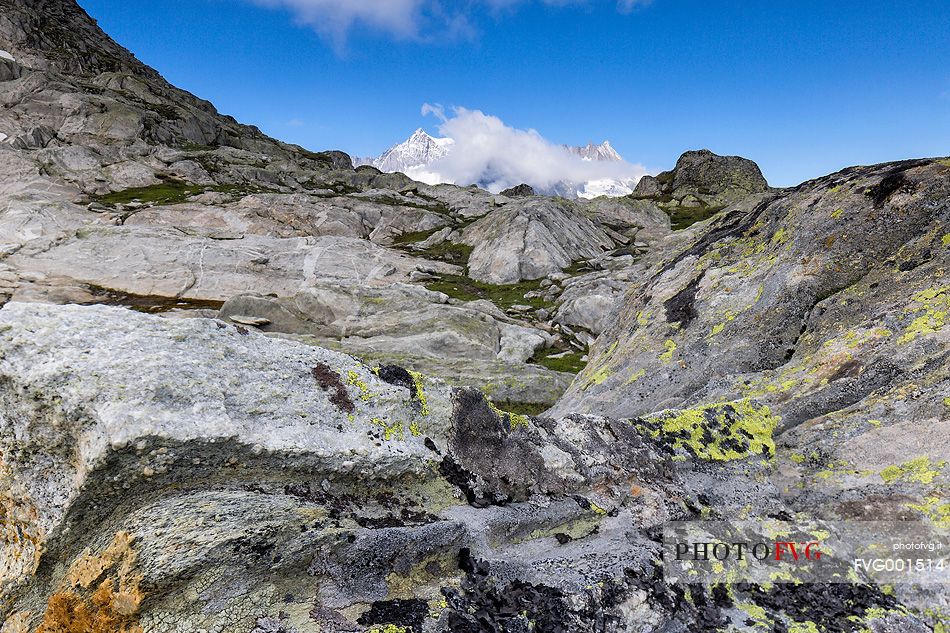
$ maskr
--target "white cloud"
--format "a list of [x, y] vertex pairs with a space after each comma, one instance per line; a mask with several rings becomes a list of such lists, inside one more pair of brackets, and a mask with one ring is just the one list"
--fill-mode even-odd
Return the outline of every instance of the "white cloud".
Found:
[[431, 114], [443, 122], [447, 120], [447, 118], [444, 112], [444, 107], [440, 104], [434, 104], [424, 103], [421, 109], [422, 116], [427, 116]]
[[653, 0], [618, 0], [617, 5], [617, 9], [622, 13], [631, 13], [635, 8], [644, 7], [651, 4]]
[[[360, 25], [384, 33], [397, 39], [409, 40], [470, 35], [474, 32], [469, 16], [480, 7], [496, 12], [535, 2], [553, 6], [588, 5], [606, 0], [468, 0], [461, 2], [454, 0], [249, 0], [259, 5], [289, 10], [300, 23], [308, 25], [333, 42], [339, 49], [343, 47], [348, 33], [355, 26]], [[628, 13], [637, 7], [650, 4], [653, 0], [617, 0], [617, 11]]]
[[495, 192], [524, 182], [543, 192], [562, 182], [580, 183], [610, 179], [634, 182], [646, 173], [645, 167], [624, 161], [616, 162], [585, 161], [571, 154], [562, 147], [547, 140], [534, 130], [522, 130], [508, 126], [500, 119], [477, 110], [454, 108], [452, 116], [446, 118], [441, 108], [427, 105], [423, 107], [423, 113], [442, 114], [438, 133], [454, 140], [453, 149], [447, 156], [421, 169], [412, 170], [406, 175], [430, 183], [447, 182], [462, 185], [478, 183]]
[[438, 0], [252, 0], [258, 4], [269, 7], [289, 9], [301, 23], [311, 26], [320, 33], [331, 38], [338, 44], [342, 44], [348, 31], [357, 23], [389, 34], [400, 39], [411, 39], [418, 37], [425, 10], [438, 5]]

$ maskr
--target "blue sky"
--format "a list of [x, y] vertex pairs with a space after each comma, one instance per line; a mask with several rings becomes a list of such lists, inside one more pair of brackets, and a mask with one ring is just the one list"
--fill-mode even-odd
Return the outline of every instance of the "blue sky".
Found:
[[439, 121], [420, 112], [424, 102], [484, 111], [517, 128], [533, 128], [552, 142], [574, 144], [609, 139], [624, 157], [653, 171], [670, 168], [681, 151], [705, 147], [722, 154], [739, 154], [757, 161], [772, 185], [790, 185], [854, 164], [950, 154], [950, 3], [946, 0], [864, 1], [655, 0], [627, 9], [610, 0], [78, 0], [109, 34], [173, 83], [215, 103], [219, 109], [274, 136], [313, 149], [339, 148], [355, 155], [375, 155], [421, 126], [435, 132]]

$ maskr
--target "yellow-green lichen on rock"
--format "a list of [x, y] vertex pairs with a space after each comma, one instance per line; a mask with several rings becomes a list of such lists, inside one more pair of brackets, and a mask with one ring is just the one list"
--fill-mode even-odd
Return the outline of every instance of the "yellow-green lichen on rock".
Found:
[[347, 384], [357, 387], [360, 393], [360, 399], [364, 401], [368, 401], [372, 398], [372, 394], [369, 389], [368, 385], [362, 380], [357, 372], [353, 370], [347, 371]]
[[641, 418], [638, 429], [656, 439], [667, 440], [675, 449], [683, 449], [701, 459], [716, 461], [731, 461], [758, 455], [773, 457], [775, 453], [773, 434], [779, 420], [767, 406], [760, 406], [747, 399], [733, 402], [711, 404], [689, 409], [664, 411]]
[[939, 475], [941, 470], [946, 466], [946, 461], [931, 462], [930, 457], [922, 456], [898, 465], [894, 465], [884, 468], [879, 474], [887, 485], [899, 481], [905, 481], [929, 484]]
[[387, 441], [394, 439], [399, 439], [401, 440], [405, 438], [404, 431], [404, 426], [403, 422], [397, 421], [391, 421], [384, 419], [375, 417], [371, 419], [371, 424], [379, 427], [383, 430], [384, 438]]
[[[906, 611], [899, 609], [889, 609], [878, 607], [872, 607], [865, 610], [863, 616], [848, 616], [848, 621], [861, 625], [869, 625], [876, 620], [882, 620], [893, 614], [900, 616], [906, 615]], [[878, 627], [863, 626], [862, 628], [856, 629], [857, 633], [873, 633]]]
[[510, 431], [514, 431], [521, 428], [525, 429], [529, 427], [529, 416], [522, 414], [517, 414], [506, 411], [499, 408], [488, 398], [488, 404], [491, 410], [502, 419], [508, 421]]
[[905, 309], [905, 314], [913, 314], [917, 315], [905, 329], [898, 342], [903, 344], [911, 342], [920, 336], [936, 333], [945, 325], [948, 311], [950, 311], [950, 286], [931, 288], [917, 293], [914, 297], [914, 302], [919, 305]]
[[409, 370], [409, 373], [413, 380], [415, 392], [414, 394], [416, 399], [420, 405], [420, 414], [427, 417], [430, 413], [424, 388], [424, 378], [421, 373]]
[[630, 377], [626, 380], [624, 384], [627, 385], [631, 384], [643, 378], [646, 374], [646, 369], [642, 368], [630, 375]]
[[926, 498], [922, 504], [908, 504], [907, 507], [922, 513], [932, 522], [938, 527], [942, 529], [950, 529], [950, 502], [943, 498], [936, 496], [932, 496]]
[[666, 351], [662, 353], [658, 356], [658, 359], [665, 364], [671, 362], [674, 354], [677, 348], [677, 344], [673, 340], [669, 339], [664, 342], [664, 346]]
[[593, 364], [589, 364], [583, 373], [590, 373], [583, 385], [581, 389], [586, 389], [594, 385], [599, 385], [606, 381], [613, 373], [611, 366], [614, 354], [616, 353], [619, 343], [614, 341], [607, 349], [600, 358], [595, 370]]

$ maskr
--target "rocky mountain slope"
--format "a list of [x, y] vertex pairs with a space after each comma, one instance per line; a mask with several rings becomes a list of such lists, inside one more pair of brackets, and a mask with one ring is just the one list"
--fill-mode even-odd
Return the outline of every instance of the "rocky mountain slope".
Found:
[[946, 443], [950, 422], [947, 259], [950, 254], [950, 160], [932, 159], [853, 168], [787, 190], [769, 189], [754, 162], [704, 151], [685, 153], [672, 171], [642, 181], [632, 196], [584, 201], [420, 183], [351, 162], [342, 152], [313, 152], [275, 141], [167, 83], [107, 37], [72, 0], [0, 0], [0, 189], [0, 349], [0, 632], [11, 633], [253, 632], [616, 631], [944, 631], [950, 601], [945, 585], [876, 585], [857, 575], [844, 584], [669, 584], [660, 561], [661, 529], [668, 521], [696, 519], [897, 519], [950, 529]]
[[[0, 29], [0, 48], [9, 54], [0, 60], [0, 113], [2, 190], [0, 200], [0, 293], [13, 300], [120, 304], [176, 316], [212, 315], [227, 302], [227, 315], [257, 323], [262, 331], [277, 332], [440, 375], [459, 384], [477, 384], [516, 409], [538, 411], [553, 403], [566, 387], [589, 343], [586, 333], [558, 324], [556, 301], [562, 287], [541, 278], [577, 262], [568, 260], [504, 276], [504, 287], [486, 272], [468, 277], [466, 263], [473, 249], [462, 235], [470, 224], [495, 212], [524, 206], [562, 208], [554, 200], [514, 200], [473, 188], [423, 185], [367, 166], [354, 170], [347, 155], [337, 152], [314, 153], [275, 141], [218, 113], [209, 104], [171, 86], [104, 35], [75, 3], [4, 1]], [[621, 222], [609, 234], [589, 231], [572, 251], [600, 258], [630, 243], [640, 225]], [[524, 240], [514, 242], [508, 254], [517, 261], [533, 257]], [[648, 218], [650, 231], [664, 231], [665, 217]]]

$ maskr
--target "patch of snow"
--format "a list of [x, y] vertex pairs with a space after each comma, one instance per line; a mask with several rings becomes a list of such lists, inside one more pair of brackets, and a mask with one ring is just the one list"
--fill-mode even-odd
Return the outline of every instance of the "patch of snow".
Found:
[[572, 146], [562, 145], [572, 154], [578, 156], [585, 161], [596, 161], [619, 162], [623, 160], [612, 146], [609, 141], [605, 141], [599, 145], [595, 145], [591, 142], [586, 146]]
[[395, 145], [378, 158], [367, 162], [385, 172], [392, 172], [399, 171], [407, 174], [411, 171], [417, 171], [446, 156], [454, 142], [452, 138], [434, 138], [420, 128], [415, 131], [411, 137], [402, 143]]
[[597, 180], [588, 181], [577, 193], [578, 197], [588, 199], [592, 199], [601, 196], [616, 197], [625, 196], [631, 194], [636, 183], [634, 180], [597, 179]]
[[12, 61], [16, 61], [13, 55], [8, 52], [4, 50], [0, 49], [0, 58], [8, 59], [8, 60]]

